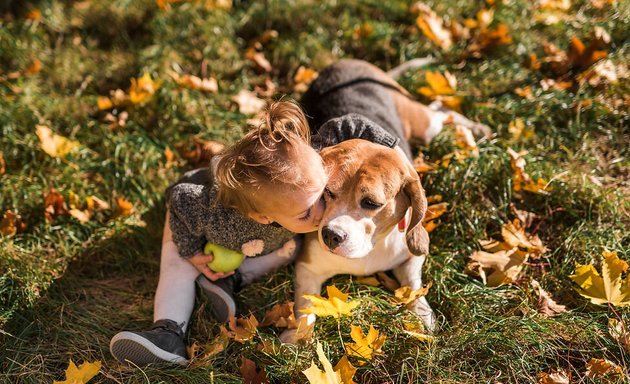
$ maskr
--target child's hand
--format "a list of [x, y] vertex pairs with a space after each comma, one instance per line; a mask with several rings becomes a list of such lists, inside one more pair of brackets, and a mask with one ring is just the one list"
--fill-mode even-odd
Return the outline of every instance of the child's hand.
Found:
[[234, 274], [234, 271], [225, 273], [226, 272], [217, 272], [210, 269], [207, 264], [213, 260], [213, 254], [206, 255], [201, 253], [199, 253], [187, 259], [195, 266], [195, 268], [205, 276], [212, 281], [216, 281], [217, 280]]

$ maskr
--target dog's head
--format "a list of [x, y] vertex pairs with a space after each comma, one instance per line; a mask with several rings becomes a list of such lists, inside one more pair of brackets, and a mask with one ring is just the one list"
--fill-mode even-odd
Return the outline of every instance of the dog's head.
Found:
[[[329, 182], [325, 192], [326, 208], [318, 232], [320, 242], [324, 248], [336, 254], [349, 258], [360, 258], [366, 256], [373, 248], [376, 243], [398, 225], [401, 230], [407, 227], [406, 240], [410, 252], [415, 255], [424, 255], [428, 253], [429, 237], [422, 224], [427, 204], [417, 171], [393, 149], [361, 140], [349, 140], [323, 150], [321, 154], [329, 174]], [[406, 214], [410, 206], [412, 208], [411, 219], [407, 221]]]

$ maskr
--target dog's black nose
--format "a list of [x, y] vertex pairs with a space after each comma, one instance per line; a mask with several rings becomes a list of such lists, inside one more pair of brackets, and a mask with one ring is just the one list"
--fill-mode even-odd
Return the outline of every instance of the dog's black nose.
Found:
[[333, 250], [347, 238], [347, 234], [345, 232], [338, 230], [334, 230], [326, 226], [322, 230], [322, 237], [324, 242], [330, 250]]

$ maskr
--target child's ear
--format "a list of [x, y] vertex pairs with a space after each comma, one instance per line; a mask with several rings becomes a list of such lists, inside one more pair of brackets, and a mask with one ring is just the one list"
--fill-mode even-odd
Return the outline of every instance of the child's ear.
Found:
[[248, 214], [249, 218], [250, 218], [259, 223], [264, 224], [270, 224], [274, 221], [272, 219], [265, 215], [261, 214], [257, 212], [251, 212]]

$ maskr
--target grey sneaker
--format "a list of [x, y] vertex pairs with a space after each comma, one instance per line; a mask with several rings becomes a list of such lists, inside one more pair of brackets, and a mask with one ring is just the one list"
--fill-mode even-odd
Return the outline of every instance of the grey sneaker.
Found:
[[241, 275], [238, 271], [234, 274], [213, 282], [208, 279], [204, 275], [200, 275], [196, 280], [211, 304], [211, 310], [216, 320], [223, 323], [228, 322], [229, 318], [237, 315], [237, 310], [236, 303], [234, 299], [234, 293], [240, 290]]
[[173, 363], [183, 365], [188, 364], [186, 345], [184, 341], [184, 334], [180, 326], [173, 320], [164, 319], [156, 321], [153, 325], [150, 330], [136, 332], [126, 331], [120, 332], [111, 339], [110, 346], [111, 354], [120, 362], [126, 364], [140, 366], [145, 366], [152, 363]]

